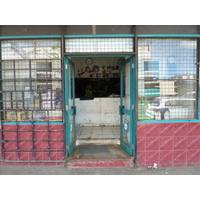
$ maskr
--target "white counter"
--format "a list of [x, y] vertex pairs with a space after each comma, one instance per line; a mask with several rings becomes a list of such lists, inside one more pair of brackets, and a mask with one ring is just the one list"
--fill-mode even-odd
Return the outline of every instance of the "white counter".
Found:
[[120, 98], [94, 98], [94, 100], [81, 100], [77, 98], [75, 101], [77, 110], [76, 121], [77, 126], [119, 126], [120, 122], [119, 114], [119, 110]]

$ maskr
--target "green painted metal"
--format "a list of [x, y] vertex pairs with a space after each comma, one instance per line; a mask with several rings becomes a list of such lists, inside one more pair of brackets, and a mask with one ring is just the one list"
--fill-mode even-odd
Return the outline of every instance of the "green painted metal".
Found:
[[120, 54], [112, 54], [114, 55], [110, 54], [111, 55], [106, 54], [98, 55], [100, 54], [96, 55], [86, 54], [88, 55], [66, 55], [68, 58], [73, 57], [130, 57], [134, 54], [122, 54], [124, 55]]
[[[65, 140], [66, 147], [66, 151], [67, 155], [71, 155], [76, 145], [76, 140], [75, 113], [75, 72], [75, 65], [70, 59], [65, 56], [64, 58], [65, 76], [65, 109], [66, 107], [65, 114], [65, 131], [66, 137], [65, 135], [66, 142]], [[71, 144], [72, 139], [71, 136], [71, 123], [70, 119], [71, 115], [73, 118], [73, 122], [72, 127], [73, 125], [74, 142], [75, 143]], [[72, 98], [73, 106], [70, 105], [70, 103], [69, 99], [71, 98], [70, 94], [72, 94]], [[72, 77], [70, 77], [70, 70], [72, 70]], [[72, 89], [72, 93], [71, 92]]]
[[[64, 35], [64, 38], [116, 38], [121, 37], [130, 38], [135, 37], [135, 34], [107, 34], [103, 35]], [[164, 38], [168, 37], [173, 38], [181, 38], [185, 37], [190, 38], [199, 38], [200, 36], [200, 34], [138, 34], [137, 36], [138, 38], [157, 37]], [[61, 35], [26, 35], [24, 36], [0, 36], [0, 40], [9, 39], [35, 39], [52, 38], [60, 38], [63, 36]]]
[[[167, 37], [174, 38], [172, 37], [177, 38], [181, 38], [185, 37], [198, 38], [200, 37], [200, 34], [137, 34], [137, 37], [140, 38], [151, 37], [155, 37], [156, 39], [156, 37], [160, 38], [158, 37], [165, 38]], [[121, 37], [135, 37], [135, 34], [122, 34], [116, 35], [118, 34], [114, 35], [112, 34], [108, 35], [110, 34], [107, 34], [103, 35], [64, 35], [65, 38], [95, 38], [116, 37], [114, 38]]]
[[59, 35], [32, 35], [30, 36], [0, 36], [0, 40], [9, 39], [36, 39], [51, 38], [60, 38], [63, 36]]
[[[135, 58], [131, 57], [127, 59], [120, 64], [120, 105], [119, 109], [120, 117], [120, 144], [124, 150], [128, 152], [130, 156], [131, 155], [136, 156], [135, 151], [135, 137], [136, 133], [135, 124], [135, 114], [134, 107], [133, 107], [135, 104], [135, 92], [134, 83], [135, 79], [134, 74], [135, 76], [133, 64], [134, 64], [134, 59]], [[129, 64], [129, 79], [130, 77], [129, 83], [130, 85], [128, 93], [130, 93], [130, 100], [129, 109], [124, 109], [124, 104], [123, 100], [124, 96], [123, 78], [124, 74], [124, 66], [125, 64]], [[123, 121], [123, 117], [126, 115], [128, 115], [130, 119], [129, 121], [130, 137], [129, 145], [125, 144], [123, 141], [123, 130], [124, 126]]]
[[170, 120], [166, 120], [154, 121], [150, 120], [148, 121], [137, 121], [137, 123], [199, 123], [200, 121], [200, 120], [174, 120], [172, 121], [173, 120], [168, 121]]
[[125, 38], [130, 37], [134, 37], [134, 34], [107, 34], [103, 35], [105, 34], [102, 34], [98, 35], [64, 35], [64, 38], [110, 38], [110, 37], [114, 38], [112, 37], [116, 38], [125, 37]]
[[166, 37], [171, 38], [199, 38], [200, 36], [200, 34], [138, 34], [137, 37], [140, 38], [146, 38], [150, 37], [153, 38], [151, 37], [158, 38], [168, 38]]
[[2, 125], [33, 125], [31, 124], [36, 125], [48, 125], [46, 124], [55, 125], [63, 125], [63, 122], [32, 122], [34, 123], [30, 122], [2, 122]]

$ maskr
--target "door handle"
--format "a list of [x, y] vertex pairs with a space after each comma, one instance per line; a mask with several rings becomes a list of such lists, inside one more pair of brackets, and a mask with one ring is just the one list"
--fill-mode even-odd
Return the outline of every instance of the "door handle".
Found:
[[122, 107], [120, 104], [119, 109], [119, 115], [122, 115], [123, 113], [122, 111], [124, 108], [123, 104]]

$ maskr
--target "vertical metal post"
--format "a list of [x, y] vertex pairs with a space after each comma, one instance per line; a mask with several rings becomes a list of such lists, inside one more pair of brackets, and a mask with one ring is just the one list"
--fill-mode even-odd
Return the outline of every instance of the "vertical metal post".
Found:
[[134, 85], [135, 95], [135, 105], [134, 116], [134, 120], [133, 125], [134, 123], [134, 127], [135, 139], [134, 137], [135, 142], [134, 146], [135, 150], [134, 155], [134, 166], [138, 165], [136, 164], [137, 158], [137, 129], [138, 113], [138, 42], [137, 31], [137, 27], [135, 24], [134, 43], [135, 59], [135, 65], [134, 69], [135, 73], [134, 74], [134, 78], [133, 76], [135, 87]]
[[[64, 104], [65, 106], [65, 95], [66, 91], [65, 84], [66, 80], [65, 73], [65, 63], [64, 59], [65, 47], [65, 42], [64, 35], [65, 33], [64, 30], [61, 38], [61, 72], [62, 76], [61, 74], [62, 82], [62, 98], [63, 100], [62, 105], [63, 103], [62, 108], [62, 113], [63, 121], [64, 129], [63, 127], [64, 135], [64, 146], [65, 146], [64, 151], [65, 161], [67, 157], [67, 145], [66, 140], [67, 136], [66, 125], [66, 113], [64, 109], [65, 108]], [[66, 161], [65, 164], [66, 166]]]

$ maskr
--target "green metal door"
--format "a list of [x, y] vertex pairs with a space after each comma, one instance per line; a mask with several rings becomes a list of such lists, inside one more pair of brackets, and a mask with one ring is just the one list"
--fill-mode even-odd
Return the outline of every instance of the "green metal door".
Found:
[[123, 61], [120, 65], [120, 144], [131, 156], [135, 155], [135, 113], [134, 109], [135, 105], [135, 86], [134, 84], [135, 78], [134, 59], [135, 58], [131, 57]]
[[64, 61], [65, 71], [65, 109], [66, 107], [65, 114], [66, 119], [65, 128], [66, 138], [66, 142], [67, 148], [66, 146], [67, 152], [66, 150], [67, 155], [71, 155], [76, 145], [76, 126], [75, 117], [76, 113], [75, 98], [75, 65], [69, 58], [65, 57]]

